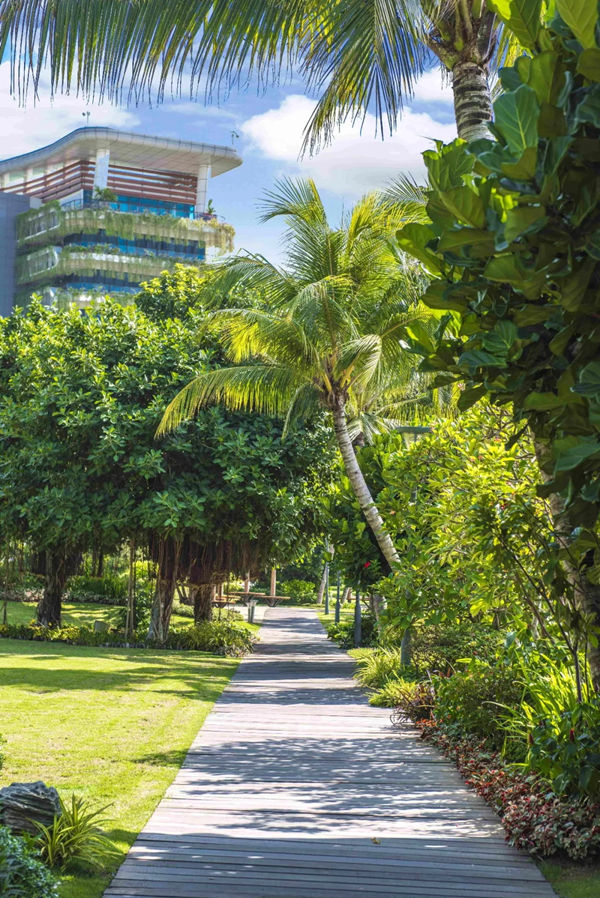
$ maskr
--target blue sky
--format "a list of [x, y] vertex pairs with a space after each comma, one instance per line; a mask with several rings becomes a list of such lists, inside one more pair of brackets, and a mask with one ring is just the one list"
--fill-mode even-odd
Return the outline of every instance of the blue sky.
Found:
[[418, 177], [423, 171], [420, 154], [435, 139], [451, 140], [455, 135], [451, 91], [444, 87], [439, 69], [431, 69], [417, 85], [414, 100], [406, 107], [396, 134], [383, 140], [375, 135], [375, 120], [369, 115], [361, 128], [345, 125], [330, 146], [311, 158], [299, 159], [302, 131], [314, 105], [300, 81], [273, 88], [261, 95], [251, 92], [233, 94], [222, 107], [178, 99], [155, 106], [87, 105], [75, 96], [57, 96], [52, 103], [46, 85], [42, 83], [38, 102], [21, 109], [10, 95], [8, 62], [0, 65], [0, 114], [3, 119], [2, 159], [45, 145], [87, 121], [81, 113], [90, 110], [90, 124], [112, 126], [137, 132], [235, 146], [245, 162], [240, 168], [211, 180], [209, 192], [217, 211], [236, 228], [236, 248], [261, 253], [275, 261], [282, 259], [281, 223], [258, 224], [258, 208], [262, 194], [281, 176], [309, 175], [315, 178], [333, 222], [365, 192], [384, 186], [397, 172], [410, 172]]

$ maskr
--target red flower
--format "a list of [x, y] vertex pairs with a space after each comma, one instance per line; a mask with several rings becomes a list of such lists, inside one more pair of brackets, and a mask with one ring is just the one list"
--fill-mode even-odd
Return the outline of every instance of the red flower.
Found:
[[364, 568], [368, 568], [371, 564], [370, 560], [369, 562], [368, 560], [363, 566]]
[[574, 729], [571, 728], [569, 732], [569, 740], [574, 743], [575, 739]]

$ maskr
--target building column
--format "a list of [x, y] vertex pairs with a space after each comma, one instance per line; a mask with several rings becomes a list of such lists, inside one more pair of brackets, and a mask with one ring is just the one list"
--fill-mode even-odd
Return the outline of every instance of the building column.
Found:
[[110, 156], [110, 149], [98, 149], [96, 155], [94, 173], [94, 178], [93, 187], [102, 190], [106, 189], [108, 185], [108, 175]]
[[196, 200], [195, 209], [195, 213], [197, 217], [206, 211], [207, 199], [208, 181], [211, 176], [211, 164], [205, 164], [200, 166], [198, 170]]

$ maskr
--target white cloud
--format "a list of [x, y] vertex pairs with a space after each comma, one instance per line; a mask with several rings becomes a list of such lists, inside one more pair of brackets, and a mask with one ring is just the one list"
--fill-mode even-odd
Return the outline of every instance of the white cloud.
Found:
[[418, 178], [423, 177], [424, 169], [421, 153], [432, 146], [432, 139], [451, 141], [456, 135], [455, 125], [437, 121], [427, 113], [405, 109], [396, 134], [383, 140], [375, 137], [375, 117], [368, 114], [362, 128], [348, 124], [343, 126], [330, 145], [311, 158], [298, 159], [302, 144], [303, 130], [315, 106], [315, 102], [303, 95], [294, 94], [285, 98], [280, 106], [250, 118], [239, 127], [251, 146], [264, 156], [285, 164], [284, 174], [300, 174], [313, 177], [318, 186], [341, 196], [356, 198], [369, 191], [383, 186], [392, 178], [401, 172], [411, 174]]
[[0, 118], [4, 135], [1, 153], [1, 158], [6, 158], [30, 151], [50, 143], [72, 130], [86, 125], [86, 119], [82, 115], [88, 108], [90, 112], [90, 125], [107, 126], [126, 129], [136, 126], [139, 121], [137, 115], [125, 109], [108, 104], [87, 106], [81, 98], [69, 95], [58, 95], [53, 101], [50, 97], [49, 85], [47, 81], [41, 81], [39, 92], [39, 98], [34, 102], [33, 98], [29, 99], [25, 107], [21, 107], [10, 93], [10, 72], [9, 63], [1, 63], [0, 68]]
[[162, 111], [187, 116], [193, 116], [199, 120], [208, 119], [213, 119], [229, 121], [235, 121], [239, 119], [239, 115], [220, 106], [202, 105], [201, 101], [192, 100], [183, 102], [165, 103], [162, 107]]
[[418, 81], [415, 86], [413, 102], [418, 103], [439, 103], [453, 105], [453, 96], [450, 82], [443, 74], [440, 67], [436, 67], [426, 72]]

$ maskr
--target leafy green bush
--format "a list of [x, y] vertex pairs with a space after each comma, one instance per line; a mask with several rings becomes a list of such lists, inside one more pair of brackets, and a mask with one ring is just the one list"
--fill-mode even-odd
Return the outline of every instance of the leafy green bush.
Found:
[[242, 623], [230, 618], [224, 618], [184, 628], [171, 630], [165, 645], [146, 639], [146, 628], [138, 629], [128, 641], [123, 630], [112, 628], [107, 631], [96, 632], [90, 626], [69, 626], [61, 628], [47, 628], [34, 625], [0, 625], [0, 637], [33, 641], [48, 641], [95, 647], [99, 646], [122, 647], [127, 644], [131, 647], [145, 647], [214, 652], [227, 655], [240, 655], [252, 650], [254, 638], [250, 629]]
[[362, 685], [372, 689], [379, 689], [385, 686], [388, 681], [397, 679], [412, 680], [417, 679], [417, 672], [413, 666], [409, 666], [401, 664], [401, 653], [399, 648], [379, 648], [357, 659], [357, 670], [356, 677]]
[[527, 685], [526, 697], [519, 705], [503, 709], [502, 717], [505, 731], [513, 741], [518, 740], [523, 746], [523, 765], [526, 770], [540, 775], [549, 783], [556, 794], [586, 795], [595, 798], [600, 797], [600, 698], [591, 694], [586, 700], [579, 700], [575, 675], [571, 666], [561, 666], [545, 654], [535, 652], [531, 657], [522, 659], [520, 664], [515, 664], [516, 678]]
[[[339, 624], [331, 623], [327, 625], [327, 637], [338, 643], [341, 648], [348, 649], [354, 647], [354, 620], [350, 618], [344, 618]], [[371, 647], [377, 645], [378, 633], [378, 629], [377, 622], [373, 615], [366, 614], [362, 617], [361, 630], [361, 646], [366, 647]]]
[[589, 702], [577, 704], [553, 719], [540, 721], [532, 730], [525, 765], [530, 770], [540, 774], [550, 782], [555, 793], [587, 795], [596, 799], [600, 794], [600, 699], [596, 698]]
[[501, 748], [507, 739], [507, 735], [503, 720], [505, 706], [518, 708], [523, 698], [523, 687], [515, 678], [515, 670], [509, 666], [501, 665], [493, 666], [480, 661], [472, 660], [464, 670], [446, 678], [435, 678], [436, 694], [435, 718], [442, 727], [458, 734], [475, 735], [486, 740], [491, 747]]
[[110, 575], [105, 575], [101, 577], [95, 577], [87, 575], [78, 575], [70, 578], [68, 585], [68, 594], [71, 601], [83, 603], [87, 602], [99, 604], [118, 605], [125, 605], [127, 594], [127, 580], [121, 577]]
[[203, 622], [193, 626], [175, 630], [171, 630], [167, 639], [167, 647], [173, 649], [204, 651], [227, 655], [240, 656], [252, 650], [255, 639], [250, 629], [245, 625], [232, 620], [223, 619]]
[[447, 675], [455, 669], [458, 660], [468, 658], [488, 658], [495, 654], [502, 634], [484, 625], [472, 622], [453, 625], [448, 624], [425, 627], [414, 634], [412, 641], [412, 663], [420, 673], [439, 673]]
[[281, 595], [286, 595], [296, 602], [307, 603], [314, 603], [317, 599], [317, 591], [313, 582], [298, 579], [292, 579], [280, 583], [279, 588]]
[[55, 818], [52, 826], [46, 826], [38, 822], [39, 835], [36, 840], [42, 858], [49, 867], [63, 872], [78, 868], [91, 870], [102, 869], [105, 863], [118, 855], [118, 851], [110, 840], [99, 828], [104, 821], [102, 815], [106, 809], [91, 810], [86, 801], [73, 795], [69, 804], [61, 801], [61, 815]]
[[398, 680], [390, 692], [390, 699], [393, 695], [395, 702], [395, 710], [391, 720], [396, 724], [401, 724], [407, 720], [415, 723], [431, 720], [434, 712], [435, 700], [435, 693], [431, 681], [410, 682]]
[[174, 602], [172, 610], [174, 614], [184, 617], [194, 619], [194, 609], [191, 605], [187, 605], [180, 602]]
[[36, 851], [29, 848], [25, 840], [11, 833], [8, 828], [0, 826], [0, 894], [5, 898], [54, 898], [58, 894], [55, 880], [51, 873], [41, 862]]

